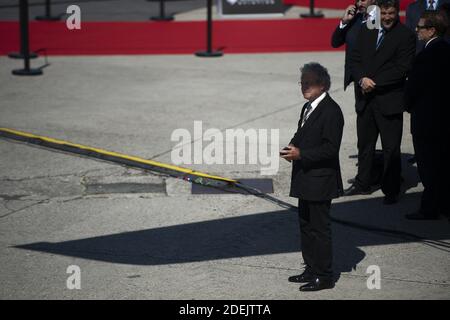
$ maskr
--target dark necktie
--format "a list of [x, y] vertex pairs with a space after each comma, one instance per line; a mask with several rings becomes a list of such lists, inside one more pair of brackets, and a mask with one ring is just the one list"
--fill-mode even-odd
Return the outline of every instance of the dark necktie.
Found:
[[302, 128], [305, 123], [311, 111], [312, 107], [310, 102], [309, 101], [306, 107], [305, 112], [304, 111], [301, 127], [302, 125]]
[[429, 0], [428, 3], [429, 3], [427, 9], [428, 10], [435, 10], [434, 6], [435, 0]]
[[377, 42], [376, 47], [376, 49], [377, 51], [382, 42], [384, 38], [385, 34], [385, 30], [383, 29], [382, 28], [380, 32], [381, 34], [378, 39]]

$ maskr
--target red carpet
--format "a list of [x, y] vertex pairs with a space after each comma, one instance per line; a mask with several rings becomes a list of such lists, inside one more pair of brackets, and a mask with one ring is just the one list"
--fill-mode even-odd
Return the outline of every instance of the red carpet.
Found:
[[[63, 22], [30, 22], [30, 49], [35, 51], [41, 49], [45, 49], [49, 55], [98, 55], [121, 54], [190, 54], [206, 48], [206, 22], [82, 22], [82, 30], [68, 30]], [[338, 23], [338, 19], [286, 19], [282, 20], [216, 21], [214, 26], [213, 49], [220, 49], [227, 53], [258, 53], [312, 51], [328, 51], [332, 50], [330, 43], [331, 34]], [[4, 55], [19, 48], [19, 26], [17, 22], [0, 22], [0, 54]]]
[[[355, 2], [356, 1], [342, 0], [315, 0], [315, 6], [316, 8], [339, 9], [344, 9]], [[283, 2], [286, 4], [292, 5], [303, 6], [309, 6], [310, 4], [310, 0], [284, 0]], [[415, 1], [413, 0], [401, 0], [400, 3], [400, 9], [402, 10], [406, 10], [407, 5]]]

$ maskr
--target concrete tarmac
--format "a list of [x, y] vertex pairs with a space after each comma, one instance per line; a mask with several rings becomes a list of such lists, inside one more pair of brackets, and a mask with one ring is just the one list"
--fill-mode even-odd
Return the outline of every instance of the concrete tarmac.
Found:
[[[333, 223], [334, 265], [337, 281], [335, 289], [312, 293], [301, 293], [287, 278], [302, 271], [302, 264], [297, 215], [263, 199], [242, 195], [192, 195], [186, 181], [6, 140], [0, 138], [0, 299], [371, 299], [450, 299], [450, 226], [447, 220], [413, 222], [403, 217], [418, 208], [422, 186], [417, 176], [416, 167], [403, 161], [404, 191], [398, 204], [388, 206], [382, 205], [382, 193], [336, 199], [332, 207], [332, 217], [368, 226], [408, 232], [429, 240], [383, 233]], [[331, 95], [342, 108], [345, 118], [344, 136], [340, 153], [344, 182], [355, 175], [356, 140], [353, 89], [343, 90], [343, 52], [228, 55], [214, 59], [204, 59], [189, 55], [49, 57], [49, 64], [41, 77], [18, 77], [11, 75], [11, 70], [21, 66], [21, 62], [0, 56], [0, 127], [6, 127], [168, 163], [176, 143], [170, 139], [174, 130], [183, 128], [193, 133], [194, 121], [202, 121], [203, 129], [278, 129], [280, 147], [288, 143], [295, 131], [303, 99], [299, 91], [299, 67], [310, 61], [320, 62], [328, 68], [332, 78]], [[232, 178], [262, 178], [259, 165], [192, 164], [183, 166]], [[296, 199], [288, 198], [291, 168], [289, 163], [281, 160], [278, 173], [272, 176], [276, 197], [295, 205]], [[409, 127], [409, 116], [405, 114], [402, 150], [404, 161], [413, 153]], [[370, 266], [378, 266], [381, 273], [380, 289], [368, 289]], [[72, 278], [68, 266], [79, 266], [81, 289], [69, 289]], [[31, 61], [34, 67], [44, 64], [43, 58]], [[144, 184], [149, 188], [143, 191], [135, 187]]]

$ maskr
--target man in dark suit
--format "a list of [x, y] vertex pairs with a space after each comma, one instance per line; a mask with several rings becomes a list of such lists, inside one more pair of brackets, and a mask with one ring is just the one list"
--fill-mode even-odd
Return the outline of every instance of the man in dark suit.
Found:
[[368, 7], [374, 4], [376, 0], [358, 0], [355, 5], [351, 5], [346, 8], [343, 17], [333, 33], [331, 40], [331, 44], [333, 48], [338, 48], [345, 44], [346, 46], [345, 57], [344, 80], [344, 91], [353, 80], [349, 67], [350, 52], [352, 51], [361, 27], [366, 24], [366, 23], [369, 18], [369, 14], [367, 11]]
[[316, 291], [335, 287], [332, 268], [332, 245], [330, 212], [331, 200], [338, 197], [342, 192], [342, 184], [339, 160], [339, 151], [343, 133], [344, 119], [340, 107], [327, 93], [330, 87], [330, 77], [326, 68], [316, 63], [310, 63], [303, 66], [301, 70], [301, 90], [304, 97], [308, 102], [303, 106], [297, 130], [289, 145], [280, 152], [282, 158], [293, 162], [290, 196], [299, 198], [299, 217], [303, 258], [306, 265], [305, 271], [300, 275], [290, 277], [289, 281], [299, 283], [306, 283], [300, 287], [300, 291]]
[[401, 184], [401, 160], [400, 147], [402, 135], [404, 106], [403, 101], [405, 81], [415, 55], [415, 34], [399, 22], [399, 0], [379, 0], [377, 4], [380, 8], [381, 29], [374, 29], [362, 28], [359, 35], [350, 59], [350, 67], [353, 78], [359, 83], [359, 88], [356, 93], [358, 97], [356, 102], [358, 141], [358, 172], [354, 184], [343, 193], [348, 196], [368, 193], [370, 189], [370, 180], [373, 161], [373, 154], [380, 134], [384, 161], [381, 189], [385, 195], [384, 204], [393, 204], [397, 202]]
[[[414, 32], [417, 25], [422, 14], [426, 11], [432, 11], [439, 10], [443, 4], [450, 4], [450, 0], [418, 0], [410, 4], [409, 4], [406, 10], [406, 17], [405, 24], [408, 28]], [[424, 42], [420, 40], [417, 42], [416, 53], [420, 52], [424, 46]]]
[[[354, 47], [359, 33], [362, 27], [366, 27], [367, 21], [374, 21], [376, 18], [376, 12], [368, 12], [369, 7], [375, 4], [375, 0], [359, 0], [354, 4], [348, 6], [345, 10], [343, 17], [333, 33], [331, 40], [331, 44], [334, 49], [346, 44], [344, 74], [344, 91], [352, 81], [354, 82], [355, 102], [356, 103], [357, 96], [356, 91], [359, 90], [359, 86], [352, 76], [349, 62], [350, 54]], [[383, 160], [379, 153], [375, 153], [374, 158], [374, 166], [372, 167], [371, 182], [375, 190], [379, 185], [382, 172]], [[346, 181], [349, 183], [354, 183], [355, 179], [353, 178]]]
[[450, 3], [450, 0], [418, 0], [408, 5], [406, 12], [406, 19], [405, 23], [407, 27], [414, 31], [417, 25], [422, 14], [427, 10], [432, 11], [439, 10], [443, 4]]
[[440, 213], [448, 214], [448, 168], [448, 164], [444, 163], [448, 159], [444, 154], [449, 136], [447, 120], [443, 115], [448, 104], [448, 78], [450, 74], [450, 45], [443, 39], [448, 25], [447, 20], [443, 13], [439, 13], [435, 11], [427, 11], [422, 14], [416, 28], [418, 38], [425, 43], [424, 49], [417, 55], [408, 79], [405, 95], [405, 104], [407, 109], [411, 114], [411, 130], [417, 161], [418, 170], [424, 189], [422, 195], [420, 208], [418, 212], [406, 215], [406, 218], [414, 220], [438, 219]]
[[[406, 10], [406, 17], [405, 24], [408, 28], [414, 32], [416, 31], [416, 27], [420, 17], [426, 10], [429, 11], [441, 10], [445, 5], [450, 5], [450, 0], [418, 0], [409, 4]], [[418, 39], [416, 43], [416, 55], [423, 49], [425, 44], [422, 40]], [[407, 160], [411, 163], [415, 163], [417, 160], [415, 156], [414, 156]]]

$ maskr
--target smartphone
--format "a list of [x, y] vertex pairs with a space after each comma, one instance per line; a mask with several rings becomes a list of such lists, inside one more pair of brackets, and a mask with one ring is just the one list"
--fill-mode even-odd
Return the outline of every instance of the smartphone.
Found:
[[349, 9], [348, 14], [354, 15], [352, 16], [356, 15], [356, 14], [358, 10], [358, 2], [360, 1], [356, 0], [354, 6], [355, 4], [355, 8], [354, 10], [350, 10]]

